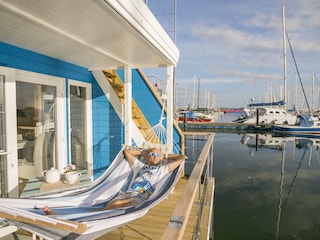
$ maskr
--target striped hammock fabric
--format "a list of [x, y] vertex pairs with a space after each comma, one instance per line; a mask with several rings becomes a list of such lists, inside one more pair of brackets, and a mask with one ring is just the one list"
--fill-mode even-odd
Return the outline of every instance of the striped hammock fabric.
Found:
[[[115, 159], [105, 173], [92, 183], [90, 187], [62, 192], [41, 197], [13, 199], [14, 198], [0, 198], [0, 220], [28, 231], [46, 239], [92, 239], [97, 238], [117, 228], [145, 215], [149, 209], [164, 200], [171, 193], [181, 174], [183, 164], [178, 168], [165, 176], [161, 181], [157, 183], [155, 190], [147, 201], [141, 206], [112, 210], [96, 211], [100, 208], [103, 208], [120, 190], [124, 190], [129, 187], [132, 174], [131, 168], [129, 166], [123, 155], [123, 149], [121, 149]], [[48, 216], [43, 213], [43, 207], [48, 206], [57, 214]]]

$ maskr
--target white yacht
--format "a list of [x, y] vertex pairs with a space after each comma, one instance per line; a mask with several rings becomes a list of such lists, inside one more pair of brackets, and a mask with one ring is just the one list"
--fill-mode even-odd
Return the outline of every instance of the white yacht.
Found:
[[257, 114], [251, 116], [244, 119], [243, 119], [242, 123], [249, 124], [256, 124], [258, 120], [258, 124], [270, 124], [275, 125], [282, 124], [293, 125], [296, 121], [297, 116], [286, 111], [286, 110], [282, 108], [262, 107], [256, 109], [257, 113]]

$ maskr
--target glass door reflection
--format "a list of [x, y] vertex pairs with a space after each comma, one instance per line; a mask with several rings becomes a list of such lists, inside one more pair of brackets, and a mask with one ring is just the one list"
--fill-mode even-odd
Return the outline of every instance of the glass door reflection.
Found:
[[16, 81], [17, 101], [17, 130], [18, 152], [19, 173], [19, 177], [26, 178], [33, 178], [41, 175], [44, 170], [56, 166], [55, 155], [55, 109], [56, 87], [38, 84], [22, 82]]

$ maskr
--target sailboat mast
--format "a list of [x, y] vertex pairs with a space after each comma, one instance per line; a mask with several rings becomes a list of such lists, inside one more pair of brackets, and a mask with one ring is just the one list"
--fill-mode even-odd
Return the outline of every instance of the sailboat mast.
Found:
[[196, 95], [195, 90], [196, 92], [195, 88], [196, 90], [196, 75], [194, 75], [194, 84], [193, 89], [192, 104], [192, 109], [195, 109], [195, 99]]
[[287, 106], [287, 74], [287, 70], [286, 49], [286, 35], [285, 18], [285, 8], [286, 7], [282, 6], [282, 20], [283, 38], [283, 53], [284, 63], [283, 61], [284, 67], [284, 92], [283, 96], [285, 107]]
[[200, 78], [198, 78], [198, 110], [200, 107]]
[[314, 111], [315, 107], [314, 91], [314, 69], [312, 72], [312, 104], [311, 108], [312, 112]]

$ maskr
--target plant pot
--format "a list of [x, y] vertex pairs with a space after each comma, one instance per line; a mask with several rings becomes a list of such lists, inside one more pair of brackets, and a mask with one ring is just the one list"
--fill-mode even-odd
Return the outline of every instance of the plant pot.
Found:
[[81, 173], [75, 172], [68, 172], [64, 174], [65, 179], [65, 183], [70, 184], [74, 183], [78, 180], [81, 175]]

